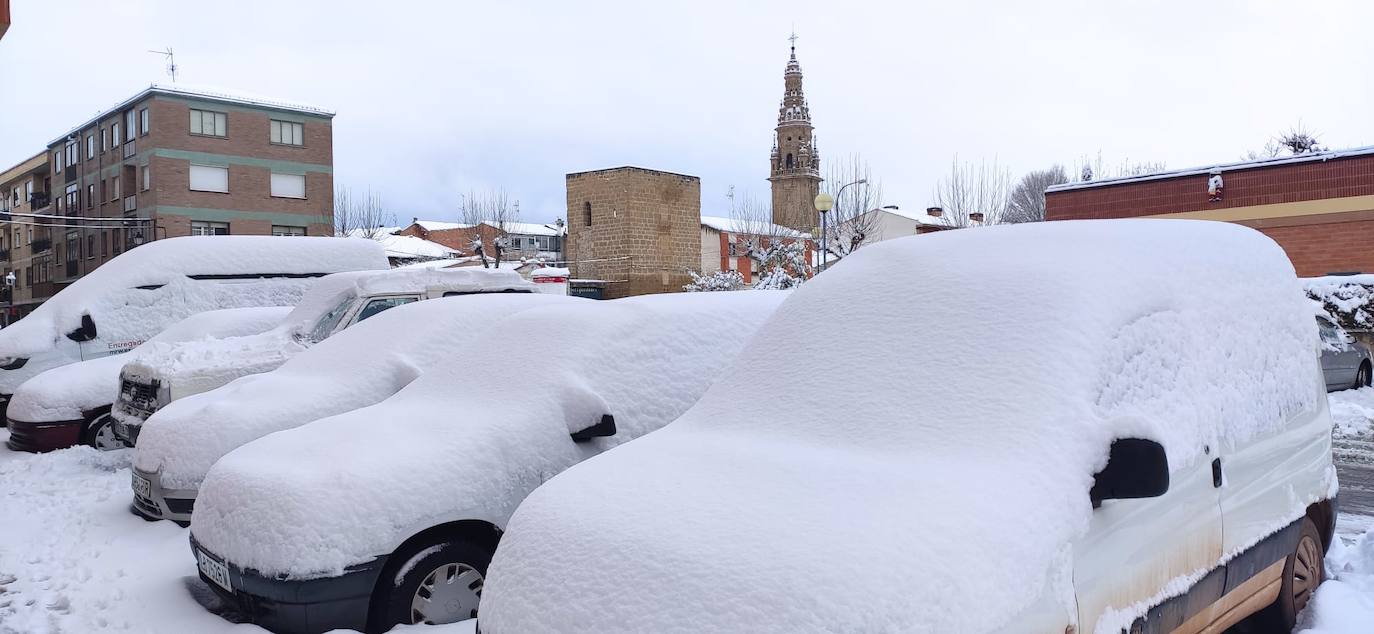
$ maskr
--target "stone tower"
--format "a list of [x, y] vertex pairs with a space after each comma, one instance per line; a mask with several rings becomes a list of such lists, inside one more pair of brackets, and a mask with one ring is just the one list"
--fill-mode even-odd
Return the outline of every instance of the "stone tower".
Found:
[[785, 73], [785, 88], [781, 103], [771, 156], [770, 180], [772, 192], [772, 218], [774, 223], [805, 232], [813, 232], [819, 223], [813, 201], [820, 189], [820, 157], [815, 141], [808, 106], [802, 89], [802, 73], [795, 55], [795, 36], [793, 34], [791, 54]]

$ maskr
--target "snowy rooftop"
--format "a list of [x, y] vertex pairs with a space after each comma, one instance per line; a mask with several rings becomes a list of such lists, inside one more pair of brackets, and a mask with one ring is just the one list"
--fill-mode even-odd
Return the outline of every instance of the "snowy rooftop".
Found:
[[195, 98], [256, 107], [276, 109], [332, 118], [336, 113], [329, 109], [294, 101], [252, 94], [241, 91], [200, 84], [163, 84], [153, 83], [133, 96], [101, 112], [62, 136], [50, 141], [49, 145], [62, 142], [66, 137], [91, 125], [99, 120], [136, 102], [151, 94], [159, 94]]
[[933, 216], [923, 210], [919, 212], [906, 211], [899, 209], [891, 209], [883, 208], [873, 210], [873, 212], [885, 212], [913, 220], [922, 225], [927, 226], [940, 226], [942, 227], [950, 225], [949, 219], [942, 216]]
[[702, 215], [701, 220], [701, 225], [723, 232], [754, 235], [778, 235], [803, 238], [811, 238], [810, 234], [765, 221], [746, 220], [727, 217]]
[[1335, 159], [1370, 155], [1374, 155], [1374, 145], [1356, 148], [1316, 152], [1294, 156], [1287, 156], [1227, 163], [1165, 171], [1142, 175], [1054, 185], [1047, 188], [1046, 193], [1090, 188], [1208, 174], [1216, 169], [1223, 172], [1310, 162], [1322, 162]]
[[[562, 236], [564, 232], [552, 224], [548, 224], [517, 222], [505, 222], [504, 226], [507, 233], [521, 235], [552, 236]], [[415, 220], [415, 224], [428, 231], [436, 231], [474, 228], [476, 224], [443, 221], [425, 220]], [[503, 224], [494, 220], [485, 220], [480, 224], [486, 224], [492, 227], [499, 227]]]
[[397, 227], [380, 227], [376, 230], [360, 229], [349, 232], [350, 237], [360, 237], [374, 240], [382, 244], [388, 258], [433, 258], [438, 259], [456, 257], [460, 252], [439, 243], [408, 235], [396, 235]]

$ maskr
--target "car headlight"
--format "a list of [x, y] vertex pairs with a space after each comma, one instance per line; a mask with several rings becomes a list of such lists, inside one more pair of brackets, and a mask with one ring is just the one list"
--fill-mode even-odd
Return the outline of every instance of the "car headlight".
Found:
[[22, 368], [27, 363], [28, 359], [27, 357], [4, 357], [0, 359], [0, 369], [7, 370], [16, 370]]

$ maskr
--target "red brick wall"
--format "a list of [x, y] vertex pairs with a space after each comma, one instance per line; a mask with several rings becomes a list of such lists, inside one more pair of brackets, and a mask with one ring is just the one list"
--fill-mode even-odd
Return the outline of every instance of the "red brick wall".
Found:
[[1207, 183], [1209, 176], [1205, 174], [1046, 193], [1046, 218], [1051, 220], [1136, 217], [1161, 214], [1223, 209], [1374, 194], [1374, 154], [1352, 157], [1222, 172], [1224, 183], [1224, 199], [1219, 202], [1208, 202]]
[[1338, 272], [1374, 272], [1374, 220], [1357, 221], [1261, 228], [1260, 230], [1282, 246], [1292, 262], [1299, 276], [1309, 277]]

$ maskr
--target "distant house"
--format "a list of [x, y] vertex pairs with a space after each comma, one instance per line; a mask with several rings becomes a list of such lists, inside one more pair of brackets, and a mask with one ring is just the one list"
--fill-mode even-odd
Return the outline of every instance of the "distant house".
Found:
[[739, 272], [746, 283], [751, 283], [759, 274], [759, 262], [748, 254], [748, 243], [752, 243], [757, 248], [766, 248], [771, 240], [804, 241], [807, 260], [812, 261], [817, 247], [810, 234], [768, 222], [747, 221], [715, 216], [701, 216], [701, 273], [706, 274], [723, 270], [734, 270]]
[[498, 222], [489, 221], [473, 224], [441, 221], [423, 220], [415, 218], [410, 225], [396, 231], [400, 235], [410, 236], [438, 243], [454, 250], [465, 256], [475, 255], [474, 242], [480, 236], [484, 254], [494, 256], [495, 250], [493, 241], [498, 237], [504, 235], [509, 246], [503, 251], [502, 259], [541, 259], [547, 262], [564, 262], [563, 246], [565, 231], [561, 221], [548, 224], [513, 222], [505, 223], [504, 232]]
[[398, 235], [399, 227], [380, 227], [376, 229], [361, 229], [350, 232], [350, 236], [369, 238], [380, 242], [383, 246], [390, 264], [394, 267], [428, 261], [452, 259], [463, 256], [460, 252], [439, 243], [408, 235]]

